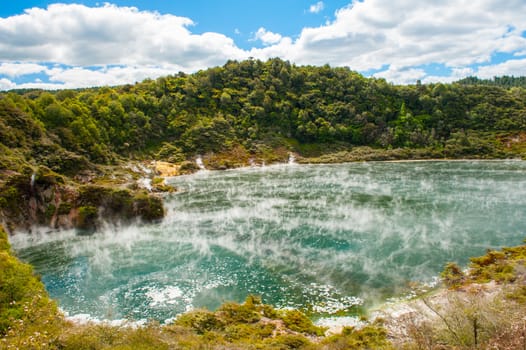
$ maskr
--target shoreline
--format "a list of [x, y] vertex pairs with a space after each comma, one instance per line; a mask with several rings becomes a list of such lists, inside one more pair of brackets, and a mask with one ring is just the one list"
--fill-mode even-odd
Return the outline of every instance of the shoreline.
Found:
[[[366, 310], [365, 314], [369, 316], [367, 322], [359, 316], [329, 316], [321, 317], [313, 323], [318, 326], [327, 327], [324, 337], [341, 334], [348, 326], [358, 330], [364, 327], [372, 325], [379, 320], [387, 331], [388, 337], [395, 342], [402, 341], [408, 332], [408, 318], [423, 323], [441, 322], [438, 313], [433, 310], [435, 306], [439, 309], [451, 306], [451, 298], [467, 298], [470, 291], [477, 291], [483, 300], [497, 296], [502, 290], [501, 286], [493, 282], [484, 284], [473, 285], [468, 288], [453, 291], [443, 286], [435, 288], [407, 300], [385, 301], [378, 305]], [[93, 318], [86, 314], [82, 314], [67, 316], [66, 312], [62, 311], [66, 320], [76, 325], [94, 324], [115, 327], [121, 327], [142, 328], [146, 323], [143, 319], [135, 320], [109, 320]], [[410, 159], [408, 160], [384, 161], [359, 161], [364, 162], [411, 163], [442, 162], [523, 162], [525, 160], [513, 159]], [[322, 165], [324, 164], [292, 163], [276, 163], [264, 167], [258, 166], [243, 167], [226, 170], [253, 169], [263, 169], [267, 167], [277, 167], [284, 168], [299, 165]], [[172, 323], [168, 320], [161, 322], [168, 326]], [[214, 170], [199, 170], [203, 173], [210, 172]], [[343, 162], [337, 164], [350, 163], [352, 162]]]
[[[381, 163], [385, 162], [390, 163], [400, 163], [431, 162], [469, 162], [473, 161], [480, 162], [502, 162], [511, 161], [509, 159], [470, 159], [466, 158], [458, 159], [445, 159], [441, 158], [439, 159], [413, 159], [390, 161], [363, 161], [343, 162], [338, 164], [362, 162], [366, 162]], [[208, 173], [211, 172], [217, 172], [239, 170], [246, 170], [257, 169], [258, 171], [262, 169], [276, 167], [285, 168], [300, 165], [323, 165], [325, 164], [294, 163], [286, 162], [288, 163], [276, 163], [264, 166], [258, 166], [254, 165], [243, 167], [216, 171], [207, 169], [201, 170], [193, 174], [185, 175], [178, 175], [181, 176], [185, 176]], [[385, 299], [378, 308], [381, 309], [392, 303], [387, 299]], [[345, 316], [338, 317], [329, 315], [321, 318], [328, 318], [332, 319], [336, 318], [340, 319]], [[376, 306], [371, 309], [367, 310], [367, 313], [375, 311]], [[402, 301], [398, 301], [394, 304], [405, 303], [408, 301], [404, 300]], [[524, 160], [512, 159], [513, 162], [520, 162]], [[98, 320], [104, 322], [114, 320]], [[328, 163], [327, 165], [335, 164], [337, 163]], [[75, 317], [76, 315], [71, 316]]]
[[[358, 163], [415, 163], [438, 162], [520, 162], [524, 162], [526, 160], [519, 158], [432, 158], [410, 159], [388, 160], [370, 160], [366, 159], [362, 160], [344, 160], [336, 162], [305, 162], [304, 160], [310, 158], [299, 158], [292, 162], [279, 162], [268, 164], [255, 164], [247, 165], [225, 169], [203, 168], [191, 173], [172, 175], [168, 175], [158, 174], [158, 176], [165, 179], [176, 178], [184, 176], [190, 176], [198, 174], [205, 174], [208, 172], [225, 172], [239, 170], [262, 169], [275, 167], [298, 166], [308, 165], [312, 166], [321, 165], [336, 165]], [[153, 171], [157, 171], [154, 164], [152, 168]], [[174, 166], [178, 165], [175, 163], [168, 163]], [[156, 161], [149, 161], [150, 165]]]

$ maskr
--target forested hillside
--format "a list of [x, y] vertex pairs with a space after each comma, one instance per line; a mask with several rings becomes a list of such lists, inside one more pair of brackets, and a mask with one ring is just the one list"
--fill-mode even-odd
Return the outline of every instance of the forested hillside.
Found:
[[[440, 84], [405, 86], [395, 86], [381, 79], [367, 78], [345, 68], [303, 66], [299, 67], [278, 59], [265, 62], [254, 60], [227, 63], [223, 66], [188, 75], [182, 73], [132, 85], [81, 90], [11, 92], [0, 95], [0, 132], [2, 144], [9, 148], [31, 148], [35, 153], [42, 154], [42, 142], [36, 142], [43, 134], [65, 151], [73, 152], [97, 163], [113, 162], [116, 156], [143, 155], [147, 153], [178, 160], [209, 152], [225, 151], [235, 146], [242, 146], [251, 153], [263, 146], [292, 146], [307, 143], [344, 143], [349, 146], [366, 145], [376, 147], [429, 147], [442, 148], [454, 143], [464, 144], [488, 132], [512, 134], [524, 130], [526, 125], [526, 89], [516, 87], [508, 89], [491, 85]], [[490, 151], [483, 147], [470, 151], [477, 153]]]
[[[7, 221], [46, 224], [92, 227], [100, 205], [107, 207], [106, 215], [156, 219], [163, 216], [158, 201], [130, 184], [143, 175], [128, 164], [130, 160], [160, 160], [175, 163], [184, 171], [194, 171], [196, 156], [201, 155], [207, 167], [220, 169], [256, 163], [286, 161], [290, 152], [296, 153], [303, 162], [330, 162], [375, 159], [434, 158], [507, 158], [526, 157], [526, 89], [517, 86], [506, 88], [500, 84], [464, 83], [397, 86], [380, 79], [367, 78], [346, 68], [297, 66], [276, 58], [265, 62], [257, 60], [230, 61], [224, 65], [189, 75], [182, 73], [132, 85], [75, 90], [47, 91], [35, 90], [13, 91], [0, 94], [0, 210]], [[103, 186], [98, 192], [90, 188], [78, 188], [79, 184]], [[116, 187], [125, 192], [114, 193]], [[15, 211], [12, 203], [19, 203]]]

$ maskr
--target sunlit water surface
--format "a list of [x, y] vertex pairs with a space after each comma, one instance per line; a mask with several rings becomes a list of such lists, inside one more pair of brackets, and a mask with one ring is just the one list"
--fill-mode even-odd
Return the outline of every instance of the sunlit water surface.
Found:
[[168, 214], [163, 223], [106, 229], [91, 236], [77, 236], [73, 231], [49, 234], [17, 235], [11, 239], [17, 254], [35, 267], [50, 293], [70, 315], [86, 314], [99, 319], [155, 319], [163, 321], [192, 308], [201, 307], [215, 308], [225, 301], [242, 301], [250, 293], [260, 295], [264, 301], [278, 307], [297, 307], [321, 315], [352, 313], [360, 303], [367, 305], [409, 292], [413, 281], [429, 283], [437, 276], [447, 261], [455, 261], [466, 266], [468, 257], [483, 254], [486, 248], [520, 244], [525, 236], [526, 190], [526, 161], [460, 161], [454, 162], [365, 163], [308, 166], [286, 165], [219, 172], [204, 172], [169, 180], [181, 190], [167, 199]]

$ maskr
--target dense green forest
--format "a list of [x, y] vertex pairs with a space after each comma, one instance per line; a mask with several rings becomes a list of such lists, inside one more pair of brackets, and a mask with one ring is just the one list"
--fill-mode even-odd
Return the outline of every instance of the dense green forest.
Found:
[[[44, 156], [49, 153], [73, 153], [97, 164], [113, 163], [119, 157], [148, 155], [152, 157], [180, 161], [201, 154], [226, 151], [241, 146], [253, 155], [267, 148], [288, 147], [300, 153], [304, 144], [325, 144], [324, 152], [329, 152], [332, 144], [347, 148], [364, 145], [386, 149], [401, 147], [419, 148], [428, 147], [446, 151], [445, 156], [493, 154], [500, 135], [513, 135], [526, 128], [526, 89], [519, 87], [506, 88], [501, 84], [468, 84], [464, 83], [397, 86], [380, 79], [367, 78], [346, 68], [296, 66], [280, 59], [273, 59], [266, 62], [255, 60], [231, 61], [222, 66], [188, 75], [183, 73], [131, 85], [78, 90], [46, 91], [16, 91], [0, 94], [0, 138], [3, 149], [22, 149], [30, 151], [23, 156], [45, 161], [61, 172], [70, 170], [67, 165], [56, 164]], [[50, 142], [39, 142], [44, 135]]]

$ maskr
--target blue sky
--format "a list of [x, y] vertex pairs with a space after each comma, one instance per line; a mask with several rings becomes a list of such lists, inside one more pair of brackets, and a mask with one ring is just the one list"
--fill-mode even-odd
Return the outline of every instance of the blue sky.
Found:
[[[200, 0], [179, 0], [127, 1], [109, 1], [117, 6], [132, 6], [145, 11], [155, 11], [161, 14], [171, 14], [191, 18], [195, 23], [192, 29], [193, 33], [218, 32], [227, 35], [234, 39], [237, 45], [245, 49], [261, 45], [256, 41], [252, 40], [255, 32], [261, 27], [287, 36], [296, 37], [306, 25], [310, 27], [323, 25], [326, 21], [334, 19], [335, 11], [349, 4], [349, 0], [336, 0], [323, 2], [322, 8], [316, 13], [310, 11], [310, 6], [315, 5], [317, 1], [293, 0], [278, 0], [256, 1], [224, 0], [220, 1]], [[35, 1], [23, 0], [3, 5], [0, 9], [0, 17], [7, 17], [23, 13], [25, 9], [36, 7], [44, 8], [58, 1]], [[107, 1], [59, 1], [65, 4], [82, 4], [88, 6], [99, 6]]]
[[26, 1], [6, 2], [0, 9], [0, 89], [31, 87], [63, 88], [123, 84], [183, 71], [188, 72], [223, 64], [229, 59], [243, 60], [251, 56], [263, 60], [273, 57], [280, 57], [297, 64], [347, 66], [366, 75], [384, 78], [394, 83], [410, 84], [418, 80], [426, 82], [453, 81], [469, 75], [489, 78], [498, 75], [526, 75], [526, 0], [468, 0], [423, 2], [419, 0], [390, 1], [386, 0], [363, 0], [359, 1], [329, 0], [322, 1], [290, 0], [246, 1], [232, 0], [214, 1], [198, 0], [110, 1]]

